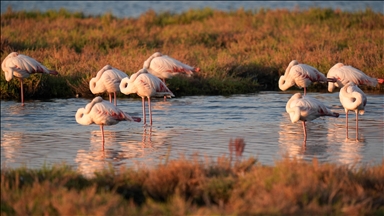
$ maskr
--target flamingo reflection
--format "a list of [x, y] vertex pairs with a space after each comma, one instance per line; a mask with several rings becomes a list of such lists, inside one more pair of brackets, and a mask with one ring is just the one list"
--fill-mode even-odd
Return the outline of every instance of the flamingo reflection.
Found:
[[[343, 164], [354, 164], [360, 162], [362, 159], [362, 150], [365, 140], [362, 134], [359, 139], [345, 137], [345, 127], [344, 123], [341, 119], [335, 127], [329, 125], [328, 130], [327, 137], [328, 143], [331, 143], [330, 147], [334, 153], [336, 158], [335, 160]], [[340, 145], [335, 145], [336, 142]]]
[[99, 138], [101, 133], [98, 129], [94, 131], [91, 131], [90, 142], [90, 146], [88, 150], [82, 149], [78, 150], [77, 154], [75, 159], [74, 159], [78, 166], [78, 171], [85, 176], [89, 177], [93, 176], [96, 171], [101, 171], [109, 166], [110, 162], [118, 160], [121, 157], [119, 156], [120, 152], [109, 148], [116, 142], [116, 132], [112, 131], [104, 131], [105, 139], [105, 146], [100, 147], [100, 142]]
[[22, 141], [24, 134], [25, 133], [17, 132], [8, 132], [6, 133], [2, 133], [1, 141], [2, 153], [4, 156], [6, 160], [4, 162], [2, 159], [2, 163], [10, 163], [15, 162], [16, 155], [19, 151], [19, 150], [22, 146]]
[[288, 114], [284, 113], [283, 116], [282, 120], [279, 125], [280, 126], [279, 135], [278, 141], [280, 146], [281, 154], [286, 155], [291, 158], [303, 159], [304, 158], [303, 153], [305, 152], [306, 146], [307, 145], [297, 145], [297, 143], [302, 143], [302, 139], [300, 139], [301, 137], [302, 132], [301, 128], [297, 127], [293, 124], [287, 121], [284, 121], [284, 119], [289, 118]]

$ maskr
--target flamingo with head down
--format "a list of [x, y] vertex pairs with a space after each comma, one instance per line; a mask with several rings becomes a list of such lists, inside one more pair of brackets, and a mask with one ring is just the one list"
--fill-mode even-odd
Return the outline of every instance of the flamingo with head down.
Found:
[[144, 62], [143, 67], [145, 69], [150, 73], [159, 78], [165, 83], [165, 79], [168, 79], [176, 75], [183, 74], [189, 76], [193, 75], [195, 72], [199, 72], [200, 68], [190, 66], [179, 61], [167, 55], [163, 55], [163, 54], [159, 52], [156, 52], [153, 54]]
[[5, 73], [5, 79], [9, 82], [14, 76], [20, 80], [21, 90], [21, 102], [23, 107], [24, 105], [23, 80], [23, 79], [28, 78], [31, 74], [36, 73], [43, 73], [47, 74], [58, 75], [58, 72], [54, 70], [50, 70], [46, 68], [46, 67], [36, 60], [28, 56], [21, 54], [17, 52], [12, 52], [3, 60], [2, 65], [2, 69]]
[[308, 96], [304, 96], [300, 93], [295, 93], [289, 100], [286, 105], [286, 111], [289, 115], [292, 123], [296, 123], [301, 119], [304, 133], [304, 145], [307, 139], [306, 124], [307, 121], [311, 121], [319, 117], [326, 116], [335, 117], [339, 117], [339, 113], [333, 112], [329, 109], [320, 101], [314, 98]]
[[[160, 52], [156, 52], [153, 54], [144, 62], [143, 67], [145, 69], [150, 73], [159, 78], [165, 83], [166, 83], [165, 79], [169, 79], [173, 77], [174, 76], [183, 74], [189, 77], [196, 73], [200, 71], [200, 68], [196, 67], [193, 67], [183, 63], [167, 55], [164, 55]], [[166, 98], [164, 95], [164, 100], [166, 100]]]
[[114, 105], [117, 106], [116, 95], [116, 91], [120, 91], [119, 86], [122, 79], [129, 76], [127, 74], [109, 65], [105, 65], [97, 74], [96, 77], [92, 78], [89, 83], [90, 91], [94, 94], [102, 93], [106, 91], [109, 93], [109, 100], [112, 104], [112, 92], [114, 95]]
[[337, 87], [341, 88], [348, 83], [351, 82], [355, 83], [357, 85], [366, 85], [374, 87], [379, 83], [379, 84], [383, 84], [384, 83], [384, 79], [380, 78], [373, 78], [367, 75], [360, 70], [353, 67], [349, 65], [345, 65], [342, 63], [337, 63], [328, 71], [327, 76], [329, 78], [335, 79], [337, 81], [336, 82], [328, 84], [328, 91], [331, 92], [333, 91], [335, 87]]
[[304, 95], [306, 95], [306, 88], [314, 82], [335, 82], [336, 80], [332, 78], [326, 78], [325, 75], [320, 72], [315, 68], [309, 65], [300, 63], [296, 60], [292, 60], [286, 69], [285, 74], [280, 77], [279, 82], [279, 88], [283, 91], [284, 91], [291, 87], [295, 85], [299, 87], [300, 88], [304, 88]]
[[367, 98], [363, 91], [353, 82], [349, 82], [340, 89], [339, 96], [340, 101], [343, 106], [345, 110], [346, 116], [346, 134], [348, 139], [348, 112], [353, 110], [356, 114], [356, 139], [358, 139], [358, 114], [363, 115], [365, 111], [365, 107], [367, 102]]
[[160, 96], [169, 97], [174, 97], [174, 95], [161, 80], [157, 77], [151, 74], [145, 69], [142, 69], [135, 73], [129, 78], [127, 77], [123, 79], [120, 84], [120, 91], [127, 95], [135, 93], [142, 98], [143, 121], [145, 126], [146, 122], [145, 101], [146, 96], [148, 100], [148, 105], [150, 121], [150, 125], [152, 125], [151, 97], [162, 97]]
[[107, 101], [103, 101], [103, 99], [99, 96], [93, 99], [90, 103], [85, 106], [85, 108], [79, 108], [77, 111], [75, 117], [78, 124], [85, 125], [96, 124], [100, 126], [102, 137], [102, 141], [104, 144], [104, 128], [103, 130], [104, 124], [108, 126], [117, 124], [121, 121], [132, 121], [139, 122], [142, 120], [137, 117], [132, 117], [126, 113], [119, 109], [111, 103]]

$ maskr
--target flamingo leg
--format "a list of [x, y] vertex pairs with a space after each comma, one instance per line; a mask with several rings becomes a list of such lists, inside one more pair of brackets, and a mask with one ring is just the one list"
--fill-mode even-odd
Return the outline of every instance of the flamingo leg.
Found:
[[356, 140], [358, 140], [358, 113], [356, 109], [355, 113], [356, 111]]
[[[162, 80], [164, 83], [165, 84], [166, 84], [165, 81], [164, 77]], [[166, 101], [166, 95], [164, 95], [164, 101]]]
[[102, 123], [100, 126], [102, 137], [102, 141], [104, 145], [104, 140], [105, 142], [104, 137], [104, 131]]
[[116, 93], [115, 91], [114, 94], [114, 105], [117, 106]]
[[306, 87], [304, 87], [304, 95], [306, 95]]
[[306, 125], [305, 121], [302, 121], [302, 123], [304, 134], [304, 142], [306, 142], [307, 138]]
[[146, 120], [145, 105], [145, 99], [146, 98], [142, 97], [142, 108], [143, 116], [143, 120], [144, 126], [146, 124]]
[[23, 91], [24, 93], [23, 86], [23, 78], [20, 78], [21, 88], [21, 105], [24, 106], [25, 105], [24, 102], [24, 96]]
[[109, 100], [111, 104], [112, 102], [112, 96], [110, 92], [109, 94]]
[[148, 105], [149, 109], [150, 123], [151, 127], [152, 125], [152, 118], [151, 103], [151, 99], [152, 98], [148, 97]]
[[346, 111], [346, 135], [348, 139], [348, 111]]

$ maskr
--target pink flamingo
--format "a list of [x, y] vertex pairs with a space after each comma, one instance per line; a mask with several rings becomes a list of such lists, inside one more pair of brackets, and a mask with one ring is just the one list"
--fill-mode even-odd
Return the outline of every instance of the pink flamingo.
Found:
[[306, 88], [314, 82], [334, 82], [337, 80], [332, 78], [327, 79], [324, 74], [320, 72], [315, 68], [309, 65], [305, 64], [301, 64], [296, 60], [292, 60], [288, 66], [285, 71], [285, 74], [280, 77], [279, 82], [279, 88], [283, 91], [284, 91], [293, 86], [296, 85], [300, 88], [304, 88], [304, 95], [306, 95]]
[[125, 73], [109, 65], [105, 65], [97, 74], [96, 77], [92, 78], [89, 83], [90, 91], [94, 94], [102, 93], [106, 91], [109, 93], [109, 100], [112, 104], [112, 92], [114, 95], [114, 105], [117, 106], [116, 96], [116, 92], [121, 90], [119, 88], [120, 81], [124, 78], [129, 76]]
[[142, 98], [142, 105], [144, 124], [146, 124], [145, 101], [146, 96], [148, 100], [148, 105], [150, 121], [150, 125], [152, 125], [151, 97], [162, 97], [160, 96], [174, 97], [174, 95], [161, 80], [157, 77], [151, 74], [145, 69], [142, 69], [137, 72], [131, 75], [131, 78], [127, 77], [123, 79], [120, 84], [120, 91], [125, 94], [128, 95], [132, 93], [136, 93], [138, 95]]
[[107, 101], [103, 101], [103, 99], [99, 96], [94, 98], [91, 102], [86, 105], [85, 108], [79, 108], [76, 113], [75, 117], [77, 122], [82, 125], [86, 125], [95, 124], [100, 125], [102, 136], [102, 141], [104, 144], [104, 128], [103, 130], [104, 124], [108, 126], [117, 124], [121, 121], [132, 121], [139, 122], [142, 120], [137, 117], [132, 117], [122, 111], [115, 106], [111, 103]]
[[343, 106], [345, 110], [346, 116], [346, 128], [347, 132], [346, 133], [348, 139], [348, 112], [353, 110], [356, 114], [356, 139], [358, 139], [358, 114], [363, 115], [365, 111], [365, 107], [367, 102], [367, 98], [363, 91], [353, 82], [349, 82], [340, 89], [339, 97], [340, 101]]
[[[156, 52], [153, 54], [144, 62], [143, 67], [145, 69], [150, 73], [159, 78], [165, 83], [166, 83], [165, 79], [169, 79], [176, 75], [183, 74], [188, 76], [189, 77], [195, 73], [200, 71], [200, 68], [196, 67], [193, 67], [183, 63], [167, 55], [163, 55], [163, 54], [159, 52]], [[166, 100], [166, 96], [164, 96], [164, 100]]]
[[163, 55], [163, 54], [159, 52], [156, 52], [152, 55], [144, 62], [143, 67], [145, 69], [150, 73], [159, 78], [165, 83], [165, 79], [168, 79], [176, 75], [181, 74], [185, 74], [189, 76], [193, 75], [195, 72], [199, 72], [201, 68], [196, 68], [185, 64], [167, 55]]
[[378, 78], [373, 78], [367, 75], [360, 70], [348, 65], [344, 65], [343, 63], [337, 63], [328, 71], [327, 76], [328, 78], [332, 78], [336, 79], [336, 82], [328, 84], [328, 91], [331, 92], [333, 91], [335, 87], [337, 87], [341, 88], [348, 83], [351, 82], [355, 83], [357, 85], [366, 85], [374, 87], [379, 83], [379, 84], [383, 84], [384, 83], [384, 79]]
[[58, 75], [58, 72], [54, 70], [50, 70], [48, 69], [43, 65], [41, 63], [30, 57], [16, 52], [12, 52], [3, 60], [2, 65], [2, 69], [5, 73], [5, 79], [9, 82], [14, 76], [20, 80], [21, 90], [21, 102], [23, 107], [24, 105], [23, 80], [23, 79], [27, 78], [31, 75], [29, 74], [38, 73], [43, 73], [55, 75]]
[[331, 110], [326, 107], [323, 103], [316, 99], [308, 96], [304, 96], [300, 93], [295, 93], [289, 100], [286, 105], [286, 111], [289, 115], [292, 123], [295, 123], [301, 119], [304, 133], [304, 143], [306, 142], [307, 138], [306, 125], [306, 121], [311, 121], [317, 118], [322, 116], [339, 117], [339, 113], [332, 112]]

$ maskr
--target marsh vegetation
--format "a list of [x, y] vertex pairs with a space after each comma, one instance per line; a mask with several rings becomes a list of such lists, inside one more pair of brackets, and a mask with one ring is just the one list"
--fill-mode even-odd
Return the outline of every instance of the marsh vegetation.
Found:
[[[80, 12], [72, 13], [64, 10], [42, 12], [34, 11], [25, 11], [15, 12], [9, 7], [7, 12], [1, 15], [1, 59], [5, 58], [10, 52], [15, 51], [31, 56], [50, 68], [57, 70], [61, 76], [55, 77], [36, 74], [25, 80], [25, 98], [61, 98], [74, 97], [77, 93], [83, 97], [94, 97], [89, 89], [89, 80], [107, 63], [129, 75], [141, 69], [145, 60], [156, 51], [160, 51], [190, 65], [200, 67], [202, 71], [191, 79], [176, 77], [166, 82], [176, 96], [199, 95], [225, 95], [256, 92], [262, 90], [278, 90], [278, 80], [291, 60], [295, 59], [315, 67], [325, 74], [335, 63], [340, 62], [351, 65], [374, 77], [384, 77], [384, 71], [382, 30], [384, 29], [384, 15], [368, 9], [357, 12], [344, 12], [336, 10], [314, 8], [302, 11], [274, 10], [262, 9], [255, 11], [241, 9], [228, 12], [217, 11], [209, 8], [187, 11], [180, 14], [165, 12], [157, 14], [151, 9], [137, 18], [117, 18], [109, 13], [99, 16], [86, 16]], [[19, 82], [15, 79], [7, 83], [2, 72], [0, 77], [1, 99], [20, 97]], [[325, 83], [312, 86], [314, 91], [326, 91]], [[383, 92], [383, 86], [364, 90]]]

